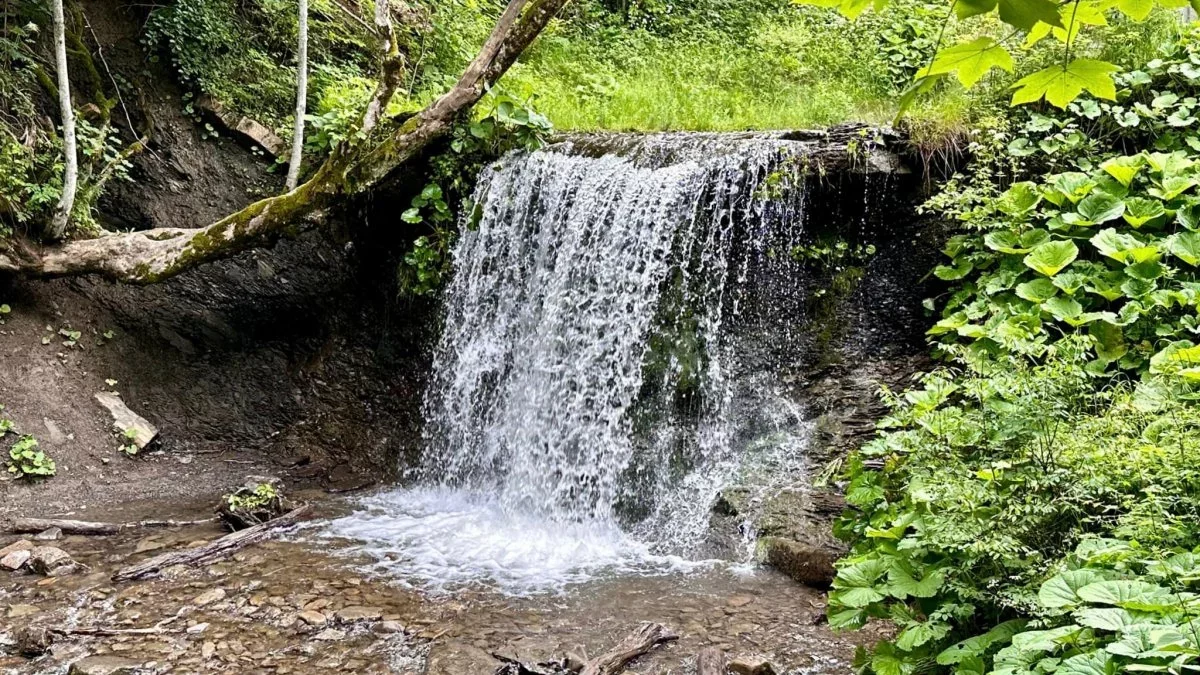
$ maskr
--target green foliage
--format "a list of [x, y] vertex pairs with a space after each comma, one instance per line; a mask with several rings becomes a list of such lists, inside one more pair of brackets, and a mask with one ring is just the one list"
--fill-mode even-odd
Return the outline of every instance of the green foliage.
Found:
[[137, 430], [133, 428], [128, 428], [121, 435], [122, 443], [118, 449], [127, 456], [131, 457], [138, 454], [139, 448], [136, 442]]
[[255, 511], [270, 505], [281, 497], [272, 483], [259, 483], [248, 488], [244, 488], [225, 496], [224, 501], [229, 509], [239, 511]]
[[[9, 473], [21, 478], [40, 478], [53, 476], [56, 472], [55, 462], [38, 449], [38, 441], [32, 435], [20, 435], [14, 443], [9, 447], [7, 469]], [[15, 426], [11, 419], [0, 416], [0, 440], [4, 440], [10, 433], [14, 433]], [[1, 414], [4, 406], [0, 406]]]
[[[465, 219], [466, 226], [474, 228], [479, 215], [469, 197], [476, 176], [485, 163], [512, 149], [532, 150], [541, 146], [553, 128], [548, 120], [532, 108], [530, 101], [520, 101], [499, 90], [493, 90], [486, 101], [488, 113], [480, 119], [459, 124], [452, 132], [447, 151], [432, 161], [429, 181], [411, 201], [411, 206], [400, 215], [405, 223], [427, 226], [432, 232], [417, 237], [398, 271], [398, 281], [401, 293], [414, 296], [430, 295], [440, 289], [449, 271], [449, 253], [456, 235], [455, 224]], [[463, 204], [463, 213], [455, 207]]]
[[[959, 44], [947, 45], [939, 35], [927, 67], [916, 72], [908, 92], [901, 102], [901, 113], [920, 95], [932, 91], [938, 83], [952, 75], [965, 87], [972, 87], [988, 72], [997, 68], [1011, 72], [1013, 68], [1013, 39], [1024, 34], [1023, 49], [1029, 49], [1051, 34], [1061, 43], [1060, 57], [1013, 83], [1012, 106], [1044, 100], [1059, 108], [1064, 108], [1086, 91], [1099, 99], [1116, 100], [1114, 74], [1121, 70], [1112, 62], [1082, 56], [1075, 50], [1081, 33], [1088, 29], [1109, 24], [1107, 14], [1118, 14], [1133, 22], [1145, 22], [1157, 6], [1171, 11], [1187, 6], [1187, 0], [1076, 0], [1060, 3], [1049, 0], [954, 0], [948, 4], [945, 22], [949, 24], [951, 12], [960, 22], [970, 20], [968, 33]], [[794, 0], [799, 3], [833, 7], [852, 20], [872, 6], [877, 10], [887, 6], [889, 0]], [[999, 32], [977, 22], [980, 16], [992, 17], [1005, 27]], [[969, 35], [978, 30], [982, 35]]]
[[[948, 261], [932, 273], [949, 284], [930, 335], [946, 362], [904, 394], [883, 393], [892, 413], [880, 422], [880, 434], [846, 462], [846, 499], [851, 508], [836, 526], [853, 550], [839, 565], [830, 600], [830, 624], [855, 628], [871, 618], [890, 618], [901, 632], [860, 657], [860, 669], [876, 673], [952, 672], [958, 674], [1179, 672], [1196, 657], [1196, 639], [1185, 634], [1195, 613], [1184, 555], [1200, 545], [1200, 407], [1200, 347], [1196, 346], [1197, 248], [1197, 153], [1187, 117], [1194, 86], [1188, 73], [1198, 39], [1193, 34], [1168, 56], [1122, 74], [1114, 102], [1083, 97], [1059, 113], [1016, 111], [979, 131], [971, 148], [976, 160], [966, 176], [954, 176], [926, 208], [957, 220], [962, 228], [945, 245]], [[1158, 575], [1169, 560], [1173, 577]]]

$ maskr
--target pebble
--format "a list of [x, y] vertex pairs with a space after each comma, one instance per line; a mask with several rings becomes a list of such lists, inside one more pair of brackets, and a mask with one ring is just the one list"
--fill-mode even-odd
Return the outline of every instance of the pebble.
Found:
[[382, 611], [376, 608], [357, 606], [351, 606], [340, 610], [335, 613], [336, 618], [341, 622], [350, 623], [365, 621], [372, 621], [379, 620], [382, 616]]
[[72, 663], [68, 671], [69, 675], [134, 675], [140, 669], [141, 663], [123, 658], [111, 656], [89, 656]]
[[729, 672], [738, 675], [776, 675], [777, 672], [770, 662], [760, 657], [739, 657], [729, 662], [727, 667]]
[[198, 634], [202, 633], [209, 627], [209, 623], [198, 623], [189, 627], [185, 630], [189, 634]]
[[209, 641], [204, 643], [201, 648], [201, 658], [207, 661], [212, 658], [216, 650], [215, 642]]
[[401, 633], [405, 632], [405, 627], [400, 622], [392, 620], [386, 620], [381, 622], [374, 627], [374, 631], [378, 633]]
[[197, 596], [193, 599], [192, 604], [202, 607], [224, 599], [227, 593], [221, 588], [214, 588]]
[[27, 604], [13, 604], [10, 605], [6, 614], [7, 618], [18, 618], [27, 616], [38, 613], [41, 611], [39, 607]]
[[21, 569], [31, 557], [31, 552], [26, 548], [21, 550], [16, 550], [0, 558], [0, 568], [11, 571], [15, 571]]
[[40, 541], [55, 541], [61, 539], [63, 535], [61, 528], [57, 527], [51, 527], [35, 535], [33, 538]]
[[329, 628], [314, 636], [314, 639], [324, 641], [340, 641], [346, 637], [346, 633], [340, 629]]
[[21, 539], [0, 549], [0, 558], [8, 555], [14, 552], [23, 550], [27, 551], [33, 548], [33, 544], [29, 540]]
[[297, 616], [303, 622], [311, 626], [318, 627], [323, 626], [327, 623], [328, 619], [325, 614], [317, 611], [306, 610], [299, 613]]

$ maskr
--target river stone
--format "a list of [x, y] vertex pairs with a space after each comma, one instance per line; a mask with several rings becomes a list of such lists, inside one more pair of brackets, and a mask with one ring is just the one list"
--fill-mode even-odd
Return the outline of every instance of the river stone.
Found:
[[377, 608], [358, 606], [351, 606], [340, 610], [335, 613], [336, 618], [342, 622], [348, 623], [379, 620], [382, 616], [382, 611]]
[[378, 633], [390, 634], [405, 633], [405, 626], [398, 621], [390, 620], [386, 620], [381, 622], [374, 627], [374, 631]]
[[25, 550], [26, 551], [30, 550], [35, 546], [28, 540], [22, 539], [14, 542], [0, 549], [0, 558], [7, 556], [14, 552]]
[[803, 584], [819, 588], [827, 588], [832, 582], [835, 575], [834, 563], [840, 556], [840, 551], [822, 547], [811, 546], [795, 541], [778, 537], [766, 537], [760, 542], [764, 549], [767, 563]]
[[51, 577], [57, 577], [72, 574], [78, 571], [79, 565], [64, 551], [56, 547], [48, 546], [39, 546], [32, 548], [29, 563], [30, 568], [36, 573]]
[[728, 671], [737, 675], [776, 675], [777, 672], [771, 663], [764, 659], [757, 657], [740, 657], [729, 662], [727, 666]]
[[71, 664], [68, 675], [136, 675], [139, 669], [140, 663], [123, 657], [107, 656], [89, 656]]
[[51, 527], [35, 535], [33, 538], [39, 541], [55, 541], [61, 539], [63, 535], [62, 529], [58, 527]]
[[11, 619], [23, 617], [35, 614], [41, 611], [39, 607], [27, 604], [13, 604], [9, 606], [6, 616]]
[[345, 631], [333, 628], [328, 628], [314, 636], [314, 640], [329, 641], [338, 641], [343, 640], [346, 636]]
[[312, 610], [306, 610], [299, 613], [297, 617], [299, 620], [311, 626], [318, 627], [324, 626], [329, 621], [326, 615], [318, 611]]
[[0, 568], [12, 571], [16, 571], [23, 567], [30, 558], [31, 554], [29, 549], [16, 550], [0, 558]]
[[226, 597], [226, 592], [221, 588], [213, 588], [197, 596], [193, 599], [192, 604], [202, 607], [220, 601]]
[[40, 656], [49, 650], [53, 641], [53, 634], [44, 626], [25, 625], [16, 627], [13, 631], [16, 651], [20, 654], [29, 658]]

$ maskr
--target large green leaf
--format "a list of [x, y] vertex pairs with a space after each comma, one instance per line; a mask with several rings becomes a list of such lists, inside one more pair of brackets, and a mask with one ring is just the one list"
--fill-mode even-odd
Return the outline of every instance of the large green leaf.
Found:
[[1090, 603], [1116, 606], [1128, 609], [1138, 609], [1168, 605], [1172, 602], [1172, 594], [1170, 590], [1159, 585], [1136, 579], [1120, 579], [1094, 582], [1076, 590], [1079, 598]]
[[1154, 242], [1144, 243], [1134, 235], [1118, 232], [1112, 228], [1105, 228], [1092, 237], [1090, 241], [1101, 254], [1120, 262], [1130, 264], [1143, 262], [1157, 258], [1159, 254], [1158, 246]]
[[963, 86], [971, 87], [990, 70], [998, 67], [1011, 73], [1013, 65], [1011, 56], [1006, 49], [991, 37], [979, 37], [972, 41], [941, 50], [936, 54], [931, 64], [918, 74], [922, 76], [954, 73]]
[[1087, 174], [1079, 172], [1066, 172], [1055, 176], [1051, 184], [1055, 191], [1064, 196], [1073, 203], [1077, 203], [1089, 194], [1097, 186], [1097, 181]]
[[1036, 184], [1030, 181], [1024, 181], [1013, 184], [997, 199], [996, 206], [999, 210], [1011, 216], [1018, 216], [1028, 213], [1041, 201], [1041, 195]]
[[1072, 298], [1065, 296], [1057, 296], [1047, 301], [1041, 305], [1042, 309], [1048, 311], [1057, 319], [1061, 321], [1069, 320], [1078, 318], [1082, 315], [1083, 311], [1081, 304]]
[[1103, 192], [1097, 192], [1090, 195], [1078, 203], [1077, 212], [1067, 212], [1062, 215], [1064, 222], [1078, 226], [1091, 226], [1119, 218], [1124, 214], [1126, 206], [1122, 200]]
[[1152, 356], [1150, 362], [1150, 373], [1174, 373], [1184, 369], [1200, 366], [1200, 346], [1195, 346], [1191, 341], [1181, 340], [1172, 343]]
[[1023, 299], [1040, 304], [1048, 300], [1056, 295], [1058, 291], [1057, 287], [1052, 283], [1050, 279], [1044, 277], [1040, 277], [1034, 280], [1020, 284], [1015, 289], [1016, 294]]
[[1024, 259], [1025, 265], [1038, 272], [1051, 277], [1073, 262], [1078, 256], [1079, 252], [1075, 242], [1068, 240], [1046, 242], [1035, 247]]
[[1184, 262], [1192, 266], [1200, 265], [1200, 232], [1193, 232], [1189, 231], [1176, 233], [1168, 239], [1167, 248], [1170, 253]]
[[992, 645], [998, 642], [1004, 642], [1023, 629], [1026, 624], [1025, 620], [1015, 619], [998, 624], [983, 634], [962, 641], [942, 651], [937, 657], [937, 663], [941, 665], [951, 665], [960, 663], [966, 658], [982, 656]]
[[927, 573], [919, 580], [904, 570], [894, 567], [889, 572], [889, 591], [893, 596], [903, 599], [909, 597], [924, 598], [933, 597], [941, 587], [944, 582], [945, 576], [945, 570], [934, 570]]
[[1163, 216], [1166, 212], [1160, 200], [1137, 197], [1133, 197], [1125, 200], [1125, 211], [1123, 215], [1125, 221], [1135, 228], [1139, 227], [1153, 219]]
[[1094, 339], [1097, 356], [1108, 361], [1117, 361], [1125, 355], [1128, 350], [1121, 327], [1107, 321], [1098, 321], [1089, 325], [1088, 329], [1089, 333]]
[[1140, 155], [1115, 157], [1104, 162], [1101, 166], [1106, 172], [1125, 186], [1129, 186], [1144, 165], [1145, 163], [1145, 157]]
[[1063, 644], [1072, 641], [1084, 630], [1081, 626], [1067, 625], [1051, 629], [1024, 632], [1015, 635], [1012, 640], [1012, 647], [1021, 652], [1038, 652], [1055, 651]]
[[1143, 21], [1149, 16], [1155, 5], [1154, 0], [1117, 0], [1116, 4], [1118, 9], [1130, 18], [1138, 22]]
[[1112, 631], [1119, 631], [1135, 623], [1135, 619], [1127, 610], [1116, 607], [1103, 607], [1101, 608], [1087, 608], [1076, 611], [1074, 615], [1075, 621], [1081, 625], [1099, 630]]
[[1058, 4], [1050, 0], [999, 0], [999, 15], [1001, 20], [1010, 25], [1025, 31], [1030, 31], [1038, 22], [1060, 28], [1064, 26], [1059, 10]]
[[1022, 78], [1013, 86], [1015, 90], [1011, 103], [1015, 105], [1034, 102], [1044, 98], [1054, 106], [1065, 109], [1067, 105], [1086, 90], [1098, 98], [1110, 100], [1115, 100], [1116, 92], [1113, 74], [1119, 70], [1114, 64], [1090, 59], [1077, 59], [1066, 65], [1056, 64]]
[[1038, 597], [1040, 604], [1044, 607], [1053, 609], [1074, 606], [1081, 602], [1077, 592], [1082, 587], [1104, 580], [1105, 576], [1096, 570], [1084, 569], [1065, 571], [1044, 582], [1039, 590]]
[[973, 264], [966, 259], [954, 260], [952, 265], [940, 265], [934, 268], [934, 274], [940, 279], [948, 281], [954, 281], [959, 280], [967, 276], [973, 269]]
[[1120, 672], [1120, 665], [1107, 653], [1100, 650], [1076, 655], [1063, 661], [1054, 672], [1058, 675], [1115, 675]]

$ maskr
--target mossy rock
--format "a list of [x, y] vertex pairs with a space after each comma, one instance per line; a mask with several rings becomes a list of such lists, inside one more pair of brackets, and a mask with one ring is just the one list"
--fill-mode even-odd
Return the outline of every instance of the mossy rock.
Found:
[[844, 549], [829, 545], [811, 545], [780, 537], [765, 537], [759, 540], [759, 551], [765, 562], [798, 582], [817, 588], [828, 588], [835, 577], [834, 563], [845, 553]]

